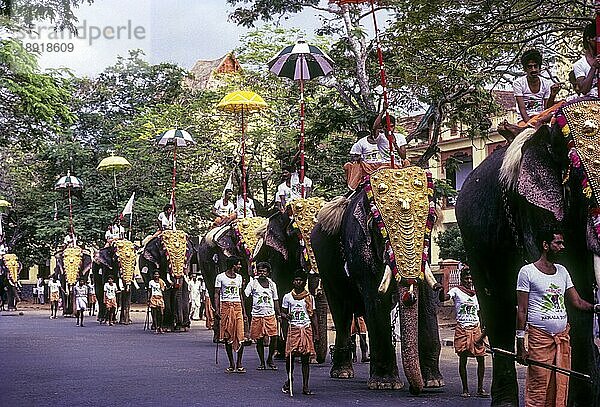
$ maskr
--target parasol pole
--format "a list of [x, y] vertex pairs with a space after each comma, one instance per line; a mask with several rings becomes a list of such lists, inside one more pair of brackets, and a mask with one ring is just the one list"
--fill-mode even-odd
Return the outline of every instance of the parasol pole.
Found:
[[172, 186], [172, 204], [171, 202], [172, 210], [172, 227], [174, 231], [175, 229], [176, 206], [175, 201], [176, 175], [176, 153], [177, 141], [175, 138], [174, 143], [173, 165]]
[[[600, 54], [600, 0], [595, 0], [595, 9], [596, 13], [595, 16], [596, 38], [596, 56]], [[597, 76], [597, 80], [598, 94], [600, 97], [600, 70], [596, 71]]]
[[74, 231], [73, 222], [72, 207], [71, 188], [67, 187], [68, 194], [69, 210], [69, 227], [72, 241], [74, 242]]
[[393, 155], [394, 147], [393, 135], [391, 132], [391, 123], [388, 111], [388, 106], [387, 83], [385, 69], [381, 47], [374, 5], [374, 0], [370, 0], [371, 9], [373, 20], [375, 35], [375, 39], [378, 59], [382, 90], [383, 88], [383, 94], [385, 114], [386, 124], [386, 136], [389, 142], [390, 160], [390, 164], [391, 168], [394, 168], [394, 153]]
[[305, 58], [304, 55], [301, 55], [300, 72], [300, 143], [299, 147], [300, 153], [300, 165], [299, 180], [301, 187], [301, 198], [305, 198], [304, 175], [305, 175], [304, 168], [305, 157], [304, 156], [305, 120], [305, 112], [304, 89], [304, 81], [303, 74]]
[[242, 136], [241, 145], [241, 154], [242, 176], [242, 186], [243, 208], [243, 214], [246, 218], [246, 205], [247, 189], [246, 180], [245, 157], [245, 130], [244, 119], [245, 121], [244, 114], [244, 107], [242, 104], [241, 111], [241, 125], [242, 127], [241, 132]]

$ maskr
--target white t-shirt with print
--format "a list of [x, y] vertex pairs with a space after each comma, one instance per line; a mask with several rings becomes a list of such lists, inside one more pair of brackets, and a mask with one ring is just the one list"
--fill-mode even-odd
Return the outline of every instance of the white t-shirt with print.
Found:
[[[587, 60], [585, 55], [575, 62], [573, 66], [573, 71], [576, 78], [587, 77], [587, 75], [591, 69], [591, 67]], [[585, 96], [592, 96], [597, 97], [598, 95], [597, 77], [594, 77], [590, 91]]]
[[277, 288], [275, 283], [270, 279], [268, 279], [269, 285], [267, 288], [263, 287], [257, 279], [252, 279], [246, 287], [244, 292], [247, 297], [252, 297], [253, 301], [252, 312], [252, 316], [262, 317], [275, 315], [274, 301], [278, 300]]
[[107, 299], [116, 299], [116, 293], [117, 285], [113, 283], [111, 286], [108, 282], [104, 284], [104, 292]]
[[87, 298], [88, 293], [88, 289], [87, 285], [79, 286], [80, 285], [75, 285], [74, 289], [75, 297], [78, 298]]
[[[294, 299], [291, 293], [288, 293], [284, 295], [282, 302], [282, 308], [286, 308], [290, 316], [289, 322], [291, 326], [300, 327], [306, 327], [310, 326], [310, 318], [306, 306], [306, 299], [298, 300]], [[314, 299], [311, 294], [310, 299], [314, 310], [315, 307]]]
[[158, 296], [162, 297], [163, 295], [163, 293], [160, 285], [160, 281], [158, 282], [154, 281], [156, 280], [151, 280], [149, 283], [149, 287], [151, 290], [151, 296]]
[[52, 281], [50, 281], [48, 285], [50, 294], [51, 293], [56, 293], [60, 291], [61, 284], [57, 280], [56, 282]]
[[[537, 93], [533, 93], [530, 89], [527, 81], [527, 77], [526, 75], [513, 80], [513, 92], [515, 97], [519, 96], [523, 97], [523, 100], [527, 115], [531, 117], [541, 112], [545, 109], [545, 101], [550, 97], [550, 88], [552, 84], [549, 80], [540, 77], [540, 88]], [[520, 115], [518, 104], [517, 103], [516, 108], [517, 113]]]
[[[369, 163], [386, 163], [390, 161], [389, 146], [389, 142], [382, 131], [376, 140], [376, 144], [373, 144], [368, 141], [366, 136], [360, 139], [352, 146], [350, 153], [352, 155], [360, 155], [362, 161]], [[406, 138], [402, 135], [396, 132], [394, 135], [398, 148], [407, 144]], [[400, 159], [394, 150], [394, 158], [397, 163]]]
[[235, 211], [235, 207], [233, 202], [230, 199], [227, 204], [224, 204], [223, 199], [218, 199], [215, 203], [213, 207], [215, 210], [218, 216], [222, 216], [221, 217], [229, 215]]
[[[291, 175], [290, 184], [291, 186], [293, 199], [297, 198], [301, 198], [301, 188], [302, 184], [300, 183], [299, 176], [299, 172], [293, 172]], [[303, 184], [305, 188], [305, 195], [307, 188], [312, 188], [313, 183], [311, 179], [305, 175]]]
[[161, 212], [158, 217], [158, 219], [161, 224], [163, 230], [168, 230], [173, 229], [174, 218], [172, 213], [168, 216], [164, 213], [166, 212]]
[[570, 275], [564, 266], [555, 263], [556, 272], [551, 275], [543, 273], [537, 269], [534, 264], [528, 264], [521, 268], [518, 275], [517, 286], [517, 291], [528, 292], [529, 294], [527, 316], [527, 323], [533, 326], [541, 329], [553, 335], [561, 332], [565, 330], [567, 323], [567, 316], [564, 299], [564, 295], [567, 290], [573, 286]]
[[246, 204], [246, 214], [244, 217], [244, 201], [242, 196], [238, 196], [237, 198], [236, 205], [236, 213], [238, 218], [249, 217], [247, 218], [254, 217], [253, 211], [255, 210], [255, 207], [253, 199], [247, 197]]
[[452, 299], [454, 303], [456, 314], [456, 320], [459, 325], [463, 327], [473, 327], [479, 324], [479, 315], [478, 317], [479, 307], [478, 300], [476, 295], [470, 296], [457, 287], [453, 287], [448, 292], [448, 294]]
[[284, 198], [284, 203], [286, 204], [290, 202], [293, 198], [293, 191], [291, 187], [289, 186], [284, 182], [278, 186], [277, 191], [275, 196], [275, 200], [277, 203], [281, 203], [282, 197]]
[[241, 275], [237, 274], [235, 278], [229, 278], [224, 272], [217, 275], [215, 282], [215, 289], [220, 288], [220, 300], [223, 302], [241, 302], [242, 279]]

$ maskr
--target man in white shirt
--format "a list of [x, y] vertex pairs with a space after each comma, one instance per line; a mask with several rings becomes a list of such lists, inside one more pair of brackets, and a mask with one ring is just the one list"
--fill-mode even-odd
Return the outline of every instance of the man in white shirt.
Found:
[[573, 70], [580, 90], [583, 95], [588, 96], [598, 97], [598, 82], [597, 84], [598, 71], [600, 68], [600, 56], [597, 55], [596, 50], [596, 28], [595, 23], [590, 23], [584, 28], [583, 37], [583, 43], [585, 51], [584, 56], [574, 63]]
[[[526, 365], [528, 359], [569, 369], [571, 365], [569, 328], [565, 303], [565, 299], [569, 301], [573, 307], [586, 312], [600, 312], [600, 306], [591, 304], [581, 298], [573, 285], [571, 278], [566, 268], [556, 262], [564, 248], [564, 239], [562, 233], [556, 230], [548, 230], [540, 233], [536, 240], [542, 256], [533, 263], [525, 265], [520, 269], [517, 282], [517, 361]], [[548, 405], [565, 406], [568, 398], [568, 389], [569, 377], [537, 366], [529, 365], [527, 371], [525, 398], [525, 406], [543, 406]], [[528, 334], [526, 348], [525, 335], [526, 329]]]
[[455, 306], [457, 324], [455, 329], [454, 342], [455, 351], [459, 358], [459, 374], [462, 384], [462, 397], [470, 397], [467, 376], [467, 361], [469, 357], [475, 357], [478, 365], [477, 371], [478, 387], [476, 395], [479, 397], [486, 397], [489, 395], [483, 390], [483, 385], [485, 370], [485, 347], [483, 341], [485, 334], [480, 327], [479, 314], [479, 305], [475, 290], [474, 290], [472, 277], [468, 267], [463, 267], [460, 273], [460, 284], [456, 287], [451, 288], [446, 295], [440, 290], [439, 297], [440, 301], [444, 302], [452, 298]]
[[159, 229], [160, 231], [169, 230], [175, 230], [175, 220], [171, 205], [168, 204], [163, 207], [163, 211], [158, 215]]
[[[344, 164], [344, 170], [349, 188], [353, 190], [362, 182], [365, 176], [370, 174], [380, 168], [389, 168], [390, 164], [390, 144], [386, 134], [385, 112], [383, 112], [373, 121], [372, 132], [359, 132], [360, 138], [352, 147], [350, 151], [351, 162]], [[394, 117], [390, 115], [390, 127], [392, 135], [394, 162], [394, 166], [397, 168], [409, 166], [411, 162], [407, 159], [406, 152], [407, 140], [402, 134], [395, 132], [395, 125], [396, 121]]]
[[237, 218], [242, 218], [246, 217], [248, 218], [256, 216], [255, 206], [254, 204], [254, 200], [246, 196], [245, 207], [245, 213], [244, 210], [244, 202], [243, 195], [238, 195], [236, 201], [236, 212]]
[[[312, 189], [313, 182], [306, 174], [306, 163], [305, 161], [304, 168], [305, 166], [304, 182], [300, 184], [300, 175], [299, 177], [300, 169], [300, 164], [298, 161], [296, 171], [292, 172], [290, 178], [290, 184], [292, 191], [293, 198], [306, 198], [310, 197]], [[304, 185], [304, 196], [302, 196], [302, 185]]]
[[[276, 315], [280, 315], [278, 300], [277, 286], [269, 277], [271, 270], [270, 264], [266, 262], [261, 262], [256, 265], [257, 274], [257, 278], [251, 279], [244, 291], [245, 295], [253, 299], [252, 316], [250, 328], [250, 339], [255, 340], [257, 352], [260, 360], [260, 364], [257, 370], [265, 370], [267, 367], [272, 370], [277, 370], [276, 366], [273, 362], [273, 356], [277, 342], [278, 328]], [[264, 352], [265, 340], [269, 341], [269, 350], [267, 359], [265, 364]]]
[[275, 205], [282, 213], [285, 209], [286, 204], [290, 202], [294, 197], [293, 191], [291, 187], [291, 174], [288, 169], [283, 169], [282, 176], [283, 182], [277, 186], [277, 191], [275, 197]]
[[[229, 360], [229, 366], [226, 370], [227, 373], [245, 373], [246, 369], [242, 365], [244, 330], [244, 321], [248, 321], [242, 298], [242, 277], [238, 272], [241, 268], [241, 260], [234, 256], [226, 259], [226, 271], [217, 275], [215, 282], [215, 307], [217, 311], [217, 318], [220, 319], [220, 340], [225, 343], [226, 352]], [[237, 352], [237, 363], [234, 363], [233, 352]]]
[[216, 200], [213, 206], [212, 212], [216, 217], [214, 221], [214, 226], [219, 226], [235, 218], [235, 206], [231, 199], [232, 195], [232, 190], [228, 188], [224, 192], [223, 198]]

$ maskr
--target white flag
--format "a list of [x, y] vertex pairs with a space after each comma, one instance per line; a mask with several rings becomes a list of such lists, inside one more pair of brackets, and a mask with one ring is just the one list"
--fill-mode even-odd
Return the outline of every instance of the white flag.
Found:
[[133, 192], [124, 209], [122, 213], [122, 216], [127, 215], [131, 215], [132, 213], [134, 200], [135, 192]]
[[225, 191], [228, 189], [233, 191], [233, 182], [232, 177], [233, 173], [231, 173], [225, 186], [222, 193], [222, 198], [226, 197], [225, 196]]

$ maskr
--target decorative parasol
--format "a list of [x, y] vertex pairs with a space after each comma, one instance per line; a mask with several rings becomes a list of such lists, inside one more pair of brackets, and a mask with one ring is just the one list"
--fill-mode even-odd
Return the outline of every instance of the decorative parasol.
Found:
[[[176, 208], [175, 201], [176, 177], [176, 169], [177, 147], [185, 147], [196, 144], [190, 133], [182, 129], [171, 129], [159, 134], [156, 138], [157, 146], [167, 147], [165, 146], [173, 145], [173, 161], [172, 184], [171, 204], [173, 212], [173, 217], [175, 217]], [[173, 228], [175, 228], [175, 222], [173, 222]]]
[[301, 197], [304, 198], [304, 147], [305, 125], [304, 81], [308, 80], [321, 76], [325, 76], [333, 71], [333, 61], [323, 52], [317, 47], [307, 44], [303, 38], [299, 38], [296, 44], [286, 47], [268, 63], [270, 71], [281, 77], [285, 77], [299, 81], [300, 89], [300, 142], [299, 146], [300, 158], [300, 168], [299, 179], [301, 187]]
[[334, 3], [341, 7], [348, 4], [354, 4], [369, 3], [371, 8], [371, 12], [373, 20], [375, 35], [375, 40], [378, 58], [380, 77], [384, 102], [385, 117], [386, 125], [386, 135], [389, 141], [390, 157], [390, 164], [393, 169], [394, 167], [393, 142], [393, 135], [391, 132], [391, 123], [388, 111], [388, 105], [387, 82], [385, 69], [378, 28], [374, 5], [377, 0], [329, 0], [329, 3]]
[[252, 111], [256, 111], [268, 107], [267, 103], [256, 93], [249, 91], [235, 91], [228, 94], [217, 104], [217, 109], [235, 113], [240, 113], [241, 119], [241, 155], [242, 177], [243, 209], [244, 218], [246, 216], [246, 208], [247, 190], [246, 179], [245, 156], [245, 112], [247, 114]]
[[131, 165], [128, 160], [123, 157], [111, 155], [111, 156], [105, 158], [98, 164], [97, 169], [99, 171], [112, 172], [114, 182], [115, 194], [115, 203], [118, 210], [118, 191], [117, 184], [116, 173], [121, 171], [125, 171], [131, 168]]
[[74, 190], [83, 188], [83, 184], [81, 180], [77, 177], [70, 175], [70, 169], [67, 173], [67, 175], [62, 177], [56, 182], [55, 187], [56, 190], [67, 190], [68, 195], [69, 211], [69, 228], [71, 237], [74, 242], [74, 232], [72, 210], [72, 203], [71, 190]]

